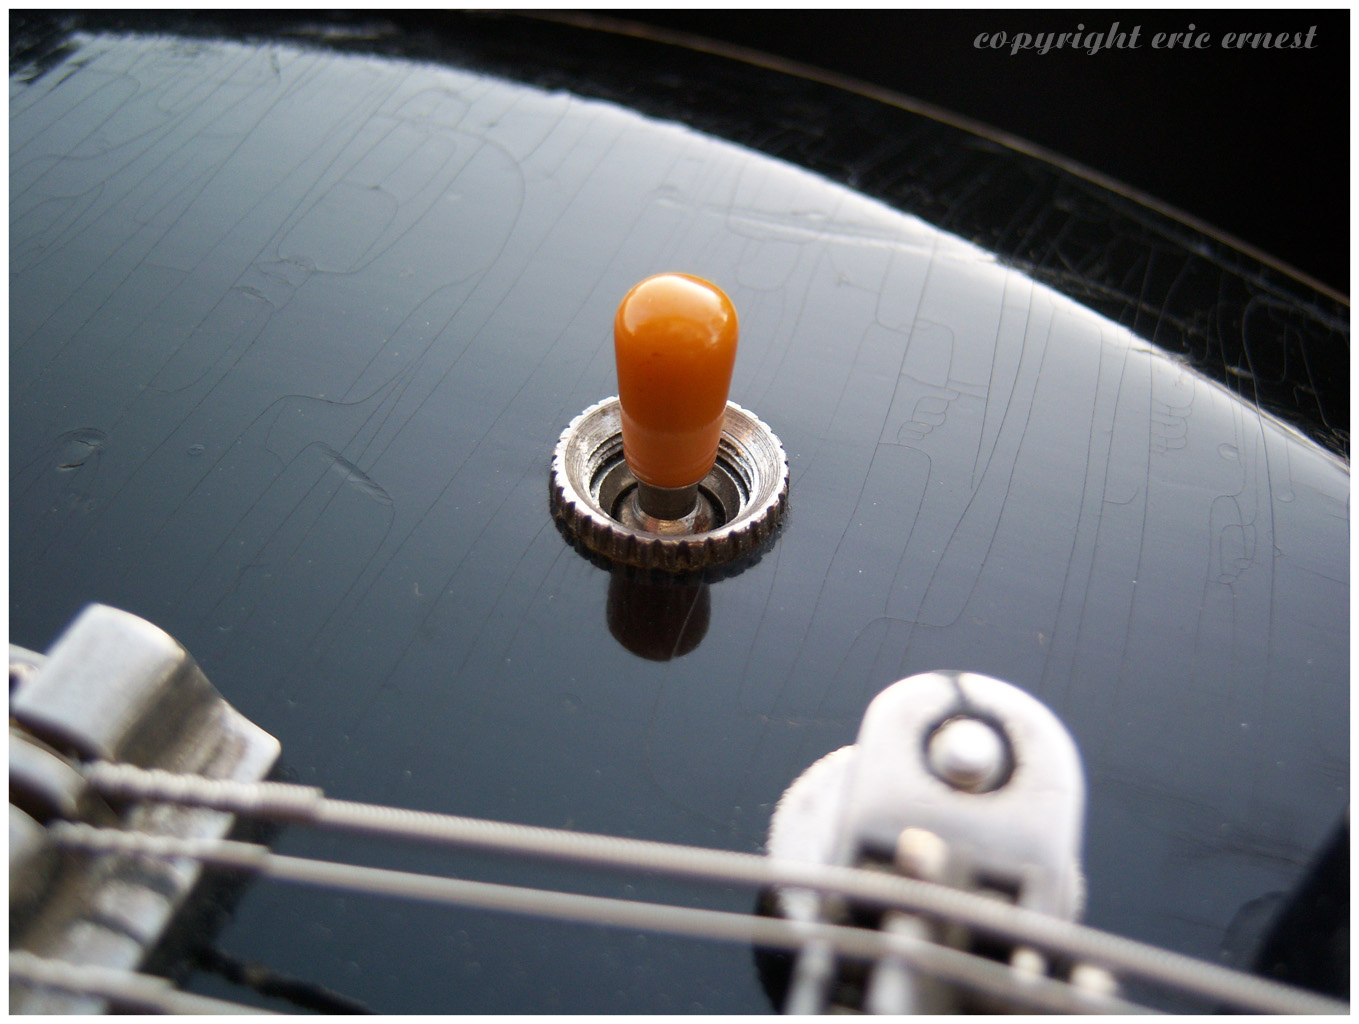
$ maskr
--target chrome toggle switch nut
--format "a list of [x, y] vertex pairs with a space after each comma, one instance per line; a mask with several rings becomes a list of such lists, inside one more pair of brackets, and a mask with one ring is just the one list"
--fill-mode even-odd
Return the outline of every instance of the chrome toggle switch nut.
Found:
[[586, 409], [562, 432], [552, 459], [550, 490], [551, 512], [583, 547], [615, 563], [675, 573], [693, 572], [729, 564], [759, 549], [776, 531], [788, 507], [788, 460], [779, 439], [757, 416], [728, 401], [714, 466], [698, 484], [698, 506], [685, 521], [654, 520], [636, 505], [638, 482], [624, 458], [620, 401], [612, 396]]

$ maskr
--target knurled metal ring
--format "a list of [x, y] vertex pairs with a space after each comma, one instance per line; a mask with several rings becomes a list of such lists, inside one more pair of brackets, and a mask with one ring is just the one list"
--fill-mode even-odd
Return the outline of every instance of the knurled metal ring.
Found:
[[568, 425], [555, 448], [551, 467], [550, 502], [552, 513], [584, 548], [617, 563], [678, 573], [702, 570], [734, 561], [759, 549], [776, 531], [788, 506], [788, 463], [783, 447], [770, 428], [756, 416], [732, 402], [727, 402], [726, 416], [714, 467], [699, 484], [700, 495], [712, 505], [718, 525], [706, 531], [679, 536], [657, 534], [623, 524], [616, 515], [622, 501], [629, 499], [638, 482], [623, 457], [619, 398], [609, 397], [587, 408]]

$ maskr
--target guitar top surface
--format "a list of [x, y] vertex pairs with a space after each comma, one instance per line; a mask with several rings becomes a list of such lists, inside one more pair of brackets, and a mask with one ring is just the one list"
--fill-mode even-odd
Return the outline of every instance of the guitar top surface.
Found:
[[[876, 104], [898, 131], [834, 172], [830, 142], [800, 150], [796, 79], [748, 68], [747, 123], [680, 122], [663, 109], [717, 57], [677, 56], [668, 94], [658, 70], [625, 106], [606, 66], [588, 87], [506, 68], [553, 66], [539, 37], [583, 41], [564, 77], [602, 34], [533, 24], [516, 59], [505, 25], [467, 20], [452, 47], [483, 56], [443, 62], [300, 35], [218, 37], [88, 27], [10, 78], [11, 639], [39, 649], [91, 600], [147, 617], [186, 645], [230, 703], [281, 740], [286, 773], [337, 798], [756, 852], [780, 794], [815, 759], [853, 740], [865, 706], [896, 678], [941, 667], [1005, 678], [1046, 703], [1074, 736], [1087, 772], [1087, 924], [1215, 961], [1252, 905], [1293, 888], [1348, 806], [1348, 416], [1328, 366], [1348, 372], [1348, 306], [1123, 196], [914, 112]], [[611, 328], [618, 300], [642, 277], [671, 269], [717, 281], [736, 303], [742, 332], [730, 397], [774, 428], [790, 459], [790, 512], [775, 540], [738, 573], [677, 584], [609, 570], [572, 548], [548, 514], [548, 461], [559, 433], [579, 411], [616, 391]], [[394, 1012], [768, 1012], [749, 953], [729, 946], [256, 884], [218, 938], [222, 948]], [[363, 855], [385, 866], [753, 911], [751, 895], [287, 831], [274, 848], [306, 857]], [[852, 156], [867, 145], [843, 124], [824, 127]], [[961, 189], [954, 166], [993, 167]]]

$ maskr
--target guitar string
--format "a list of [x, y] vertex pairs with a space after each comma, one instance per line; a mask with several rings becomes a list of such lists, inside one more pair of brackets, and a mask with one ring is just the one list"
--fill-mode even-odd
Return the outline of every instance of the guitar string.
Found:
[[184, 839], [63, 822], [50, 827], [52, 840], [60, 849], [147, 855], [160, 858], [188, 858], [213, 867], [245, 871], [271, 880], [479, 909], [549, 917], [557, 920], [641, 930], [709, 940], [748, 943], [761, 947], [798, 950], [811, 943], [823, 943], [842, 956], [879, 963], [901, 963], [930, 975], [1040, 1012], [1140, 1014], [1153, 1011], [1130, 1002], [1062, 981], [1013, 969], [1008, 965], [922, 939], [882, 931], [822, 923], [800, 922], [749, 914], [535, 889], [280, 855], [258, 845], [229, 840]]
[[112, 799], [147, 799], [208, 808], [249, 816], [368, 834], [564, 860], [593, 866], [648, 871], [725, 884], [745, 884], [761, 888], [802, 888], [960, 923], [981, 932], [1149, 981], [1174, 991], [1258, 1013], [1346, 1013], [1346, 1003], [971, 893], [905, 877], [847, 867], [790, 862], [759, 855], [521, 825], [331, 799], [318, 788], [277, 782], [241, 783], [95, 761], [82, 767], [93, 788]]

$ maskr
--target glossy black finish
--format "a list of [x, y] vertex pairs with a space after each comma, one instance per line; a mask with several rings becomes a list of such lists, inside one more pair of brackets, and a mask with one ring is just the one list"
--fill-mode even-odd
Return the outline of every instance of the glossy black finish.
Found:
[[[350, 15], [331, 20], [307, 12], [290, 16], [259, 12], [87, 12], [74, 21], [96, 27], [255, 39], [293, 38], [305, 46], [448, 62], [552, 89], [613, 101], [656, 117], [674, 120], [817, 172], [979, 244], [1034, 277], [1184, 358], [1204, 375], [1299, 427], [1335, 452], [1349, 454], [1348, 303], [1116, 190], [1111, 191], [1043, 160], [915, 112], [902, 96], [890, 103], [800, 76], [753, 70], [748, 64], [655, 41], [520, 17], [442, 13]], [[73, 19], [30, 13], [15, 32], [26, 61], [52, 60], [55, 31]]]
[[[860, 96], [707, 57], [540, 23], [470, 19], [454, 34], [404, 42], [475, 70], [333, 49], [323, 33], [280, 42], [77, 34], [41, 62], [11, 70], [11, 636], [40, 647], [88, 600], [106, 601], [154, 620], [188, 646], [229, 701], [281, 739], [289, 771], [339, 797], [735, 849], [759, 850], [774, 801], [804, 766], [852, 738], [867, 700], [899, 676], [943, 666], [1006, 677], [1043, 699], [1073, 731], [1089, 771], [1089, 923], [1211, 959], [1241, 905], [1294, 885], [1348, 802], [1348, 521], [1347, 412], [1333, 401], [1348, 365], [1347, 307], [1157, 214], [1033, 159]], [[792, 513], [771, 551], [736, 575], [654, 601], [695, 618], [632, 644], [619, 581], [566, 544], [548, 517], [546, 472], [552, 445], [571, 416], [614, 389], [609, 327], [616, 302], [638, 278], [679, 268], [719, 281], [741, 310], [743, 337], [731, 395], [776, 429], [790, 454]], [[767, 1008], [747, 950], [259, 885], [246, 893], [222, 947], [390, 1012], [757, 1011]], [[351, 842], [291, 829], [275, 845], [283, 851], [749, 911], [752, 895]], [[684, 110], [708, 135], [585, 96], [616, 95], [630, 66], [629, 105], [651, 115]], [[360, 52], [399, 46], [382, 34], [340, 41]], [[570, 93], [485, 76], [513, 71]]]

